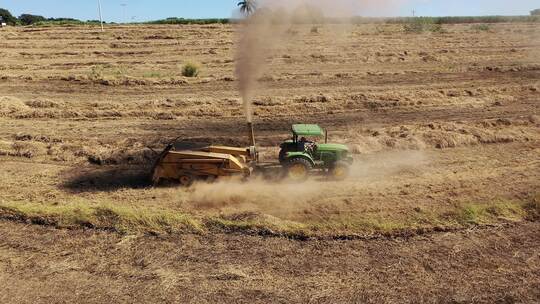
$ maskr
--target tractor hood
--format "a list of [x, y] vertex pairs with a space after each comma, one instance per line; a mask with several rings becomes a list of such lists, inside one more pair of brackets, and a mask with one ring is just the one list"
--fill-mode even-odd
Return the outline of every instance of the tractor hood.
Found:
[[346, 145], [340, 144], [319, 144], [318, 143], [317, 148], [319, 151], [349, 151], [348, 147]]

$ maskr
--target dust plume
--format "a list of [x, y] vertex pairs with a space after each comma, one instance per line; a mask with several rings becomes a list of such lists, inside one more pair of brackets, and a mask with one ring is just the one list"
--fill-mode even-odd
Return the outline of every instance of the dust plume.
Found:
[[[306, 211], [321, 208], [325, 210], [341, 210], [343, 202], [339, 199], [345, 192], [349, 196], [361, 195], [367, 185], [385, 184], [388, 179], [422, 171], [430, 161], [422, 151], [391, 151], [362, 156], [351, 168], [351, 174], [349, 178], [343, 181], [333, 181], [322, 176], [318, 178], [314, 177], [306, 182], [298, 183], [285, 180], [279, 182], [262, 179], [254, 179], [244, 182], [229, 180], [221, 180], [213, 184], [203, 183], [195, 184], [183, 197], [186, 204], [197, 210], [212, 210], [226, 214], [232, 214], [244, 212], [258, 212], [282, 218], [292, 218], [300, 216]], [[362, 205], [361, 201], [355, 203]]]
[[380, 8], [381, 12], [396, 6], [404, 0], [386, 0], [380, 1], [370, 0], [366, 1], [350, 0], [263, 0], [258, 2], [258, 10], [243, 21], [238, 44], [236, 72], [239, 82], [239, 88], [247, 121], [251, 123], [253, 118], [252, 100], [256, 89], [257, 81], [262, 75], [266, 66], [265, 61], [279, 45], [283, 44], [287, 35], [287, 31], [293, 24], [302, 23], [324, 23], [326, 17], [342, 19], [345, 24], [348, 19], [359, 15], [364, 11]]
[[253, 16], [246, 20], [241, 33], [238, 50], [236, 71], [239, 81], [239, 88], [243, 103], [246, 118], [248, 122], [252, 122], [253, 111], [251, 103], [257, 79], [261, 77], [264, 70], [264, 64], [267, 54], [278, 40], [279, 35], [272, 35], [272, 30], [280, 27], [280, 22], [273, 22], [272, 14], [262, 13], [255, 13]]
[[198, 209], [203, 209], [218, 210], [221, 212], [262, 212], [276, 216], [284, 216], [307, 207], [312, 204], [324, 199], [329, 193], [324, 194], [326, 186], [320, 182], [316, 181], [308, 181], [304, 183], [274, 182], [262, 179], [253, 179], [245, 182], [230, 180], [222, 180], [212, 184], [200, 183], [193, 186], [187, 198], [187, 203]]
[[359, 179], [365, 181], [375, 181], [398, 175], [406, 171], [417, 171], [424, 167], [429, 161], [425, 153], [426, 152], [415, 150], [404, 150], [400, 151], [393, 151], [383, 152], [381, 151], [374, 154], [364, 155], [355, 162], [351, 168], [351, 179]]

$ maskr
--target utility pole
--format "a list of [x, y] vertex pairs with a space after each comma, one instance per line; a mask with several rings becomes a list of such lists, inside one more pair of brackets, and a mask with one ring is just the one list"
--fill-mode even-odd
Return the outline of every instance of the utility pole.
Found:
[[120, 4], [122, 7], [122, 18], [124, 23], [127, 23], [126, 16], [126, 8], [127, 4], [125, 3]]
[[412, 12], [412, 16], [415, 17], [416, 13], [416, 12], [413, 8]]
[[101, 27], [101, 31], [104, 32], [104, 28], [102, 14], [101, 0], [98, 0], [98, 8], [100, 21]]

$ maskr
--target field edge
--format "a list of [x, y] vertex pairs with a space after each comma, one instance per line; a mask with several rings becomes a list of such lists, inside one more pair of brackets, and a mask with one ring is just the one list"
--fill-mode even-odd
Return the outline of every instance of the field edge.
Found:
[[367, 238], [420, 235], [427, 233], [453, 231], [478, 227], [486, 227], [530, 221], [538, 221], [540, 217], [540, 193], [522, 201], [499, 200], [489, 203], [468, 203], [455, 205], [452, 210], [428, 211], [417, 208], [406, 216], [394, 217], [382, 216], [377, 214], [360, 216], [331, 218], [325, 221], [311, 222], [299, 222], [281, 219], [269, 215], [249, 212], [232, 216], [217, 215], [204, 216], [163, 209], [122, 206], [106, 203], [92, 205], [80, 203], [64, 205], [56, 203], [51, 204], [15, 202], [0, 202], [0, 220], [12, 221], [38, 225], [50, 226], [62, 229], [90, 229], [110, 231], [122, 234], [199, 234], [218, 233], [256, 235], [275, 237], [283, 237], [300, 240], [307, 239], [363, 239]]

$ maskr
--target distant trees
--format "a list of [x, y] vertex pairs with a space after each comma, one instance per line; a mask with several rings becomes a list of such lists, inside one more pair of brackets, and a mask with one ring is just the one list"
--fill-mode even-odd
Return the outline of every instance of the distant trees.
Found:
[[533, 16], [540, 15], [540, 9], [536, 9], [534, 10], [533, 10], [529, 13]]
[[25, 26], [35, 24], [41, 22], [64, 23], [83, 23], [80, 20], [72, 18], [47, 18], [43, 16], [30, 14], [21, 14], [18, 18], [13, 16], [7, 9], [0, 8], [0, 16], [6, 24], [11, 25], [23, 25]]
[[230, 19], [225, 18], [223, 19], [216, 18], [202, 19], [187, 19], [175, 17], [170, 17], [166, 19], [156, 20], [145, 22], [147, 24], [217, 24], [215, 23], [221, 24], [225, 24], [230, 23]]
[[[81, 20], [73, 18], [59, 17], [61, 18], [48, 18], [44, 21], [62, 22], [70, 22], [77, 23], [82, 22]], [[96, 20], [96, 22], [99, 22], [99, 20]]]
[[47, 20], [45, 17], [37, 15], [27, 14], [21, 14], [23, 15], [19, 16], [19, 21], [20, 21], [22, 25], [30, 25], [38, 22], [42, 22]]
[[18, 21], [17, 18], [12, 15], [8, 10], [1, 8], [0, 9], [0, 15], [6, 24], [11, 25], [16, 25]]

